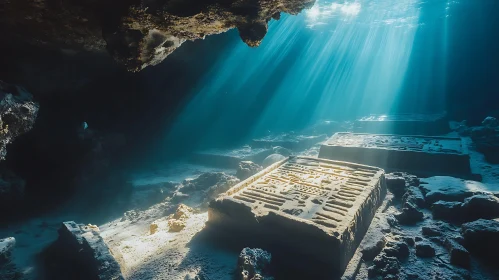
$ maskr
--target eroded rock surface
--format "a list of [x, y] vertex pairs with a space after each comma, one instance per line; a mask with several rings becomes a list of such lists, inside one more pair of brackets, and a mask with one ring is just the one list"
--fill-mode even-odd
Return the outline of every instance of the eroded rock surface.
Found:
[[233, 28], [237, 28], [242, 40], [248, 45], [254, 47], [258, 46], [267, 32], [269, 22], [272, 18], [279, 19], [282, 12], [294, 15], [313, 5], [316, 0], [283, 0], [203, 1], [196, 0], [180, 1], [158, 1], [154, 0], [142, 1], [137, 0], [123, 1], [108, 0], [100, 1], [87, 0], [79, 1], [56, 1], [0, 0], [0, 23], [5, 38], [24, 41], [32, 44], [60, 49], [96, 51], [108, 50], [116, 59], [133, 71], [140, 70], [150, 65], [158, 64], [183, 43], [188, 40], [202, 39], [209, 35], [221, 33]]
[[32, 95], [20, 86], [12, 85], [0, 81], [0, 160], [4, 160], [7, 153], [7, 145], [20, 135], [27, 132], [32, 129], [39, 109], [38, 104], [32, 100]]
[[271, 254], [263, 250], [258, 248], [254, 249], [248, 248], [244, 248], [241, 252], [238, 259], [237, 277], [235, 278], [238, 280], [272, 280], [273, 278], [266, 275], [266, 271], [271, 261]]
[[100, 235], [98, 226], [79, 224], [71, 221], [69, 222], [64, 222], [59, 230], [59, 237], [56, 242], [49, 247], [44, 253], [44, 257], [47, 267], [47, 279], [72, 279], [84, 279], [123, 280], [120, 266], [104, 241]]
[[18, 271], [15, 265], [12, 261], [12, 252], [15, 246], [16, 242], [15, 238], [11, 237], [7, 237], [9, 238], [0, 239], [0, 279], [11, 280], [18, 279], [22, 279], [22, 273]]

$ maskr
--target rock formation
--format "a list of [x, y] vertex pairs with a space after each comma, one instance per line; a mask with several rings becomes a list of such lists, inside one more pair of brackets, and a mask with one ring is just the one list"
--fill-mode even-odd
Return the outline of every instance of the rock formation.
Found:
[[11, 85], [0, 81], [0, 160], [4, 160], [7, 153], [6, 146], [14, 140], [18, 136], [32, 129], [38, 112], [38, 105], [32, 101], [32, 95], [20, 86]]
[[125, 65], [129, 70], [138, 71], [150, 65], [158, 64], [183, 43], [188, 40], [202, 39], [209, 35], [221, 33], [233, 28], [237, 28], [242, 40], [248, 45], [254, 47], [258, 46], [267, 32], [268, 24], [271, 18], [280, 19], [280, 13], [297, 14], [306, 8], [312, 7], [316, 0], [278, 0], [204, 1], [196, 0], [176, 1], [136, 0], [118, 1], [110, 0], [56, 1], [0, 0], [0, 30], [8, 40], [18, 40], [37, 45], [59, 49], [67, 49], [79, 51], [103, 51], [107, 49], [114, 58]]

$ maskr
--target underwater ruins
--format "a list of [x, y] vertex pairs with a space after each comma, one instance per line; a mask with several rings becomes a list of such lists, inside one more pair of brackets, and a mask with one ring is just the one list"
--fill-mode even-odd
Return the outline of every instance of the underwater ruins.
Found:
[[0, 215], [0, 280], [257, 280], [472, 279], [480, 280], [499, 279], [499, 100], [499, 38], [499, 1], [397, 0], [164, 0], [94, 1], [0, 0]]

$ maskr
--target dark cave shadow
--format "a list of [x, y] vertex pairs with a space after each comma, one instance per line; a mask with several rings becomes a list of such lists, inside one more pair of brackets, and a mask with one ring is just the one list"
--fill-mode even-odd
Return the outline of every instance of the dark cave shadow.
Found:
[[[207, 224], [204, 229], [197, 233], [188, 244], [190, 251], [178, 267], [179, 269], [189, 267], [189, 259], [197, 255], [199, 251], [210, 250], [224, 252], [234, 255], [234, 271], [233, 278], [236, 279], [237, 258], [242, 249], [246, 247], [253, 248], [260, 248], [270, 252], [272, 256], [272, 260], [266, 272], [277, 280], [311, 279], [318, 280], [333, 280], [340, 279], [338, 273], [330, 270], [323, 264], [314, 260], [305, 257], [289, 248], [285, 248], [277, 246], [270, 240], [265, 240], [261, 238], [256, 238], [252, 234], [244, 232], [231, 232], [214, 228]], [[210, 277], [209, 270], [202, 266], [200, 270], [204, 277], [210, 280], [214, 280], [214, 278]]]

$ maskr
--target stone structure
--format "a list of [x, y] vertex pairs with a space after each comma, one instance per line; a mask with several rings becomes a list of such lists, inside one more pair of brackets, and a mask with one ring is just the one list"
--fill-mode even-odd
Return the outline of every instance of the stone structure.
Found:
[[461, 138], [457, 138], [422, 136], [410, 136], [392, 135], [349, 133], [337, 133], [321, 146], [319, 157], [321, 158], [346, 161], [376, 166], [390, 170], [397, 171], [409, 171], [417, 175], [448, 174], [450, 175], [463, 176], [471, 175], [470, 164], [470, 159], [466, 148], [463, 144]]
[[98, 226], [78, 224], [74, 222], [70, 221], [64, 222], [59, 230], [59, 237], [58, 241], [60, 246], [64, 248], [69, 258], [73, 259], [81, 265], [83, 273], [92, 279], [113, 280], [123, 280], [120, 266], [99, 233]]
[[440, 114], [405, 114], [383, 115], [372, 115], [363, 117], [356, 120], [354, 127], [354, 132], [371, 133], [395, 134], [410, 135], [438, 135], [446, 133], [449, 131], [449, 126], [447, 122], [445, 113]]
[[339, 273], [343, 272], [368, 228], [377, 209], [382, 202], [386, 192], [383, 169], [362, 165], [307, 157], [292, 157], [286, 160], [276, 163], [235, 186], [210, 204], [208, 226], [217, 229], [222, 229], [226, 232], [246, 233], [265, 249], [274, 246], [290, 250], [304, 258], [312, 259], [316, 263], [323, 264], [323, 268]]

